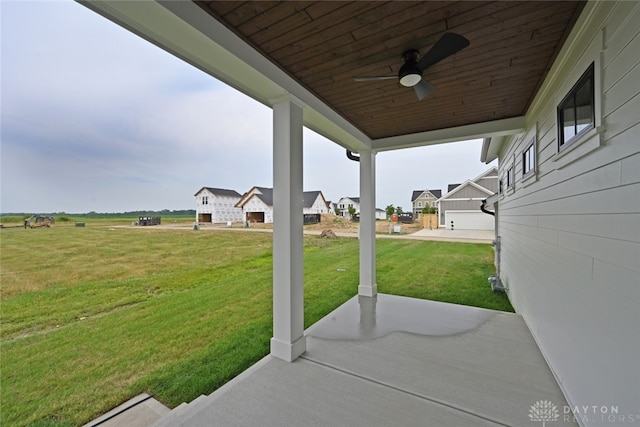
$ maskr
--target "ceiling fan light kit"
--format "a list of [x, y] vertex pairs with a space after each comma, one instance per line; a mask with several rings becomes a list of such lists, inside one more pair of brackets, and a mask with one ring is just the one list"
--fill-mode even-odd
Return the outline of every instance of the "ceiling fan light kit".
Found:
[[400, 69], [398, 77], [399, 77], [400, 84], [406, 87], [412, 87], [419, 83], [422, 78], [422, 72], [417, 66], [417, 60], [419, 56], [419, 52], [413, 49], [406, 51], [402, 54], [402, 57], [405, 62]]
[[[421, 100], [435, 90], [435, 86], [422, 78], [422, 73], [428, 68], [467, 47], [471, 43], [464, 37], [455, 33], [445, 33], [441, 37], [424, 56], [420, 57], [419, 51], [415, 49], [411, 49], [403, 52], [402, 56], [404, 63], [400, 68], [397, 77], [401, 85], [405, 87], [413, 87], [419, 100]], [[354, 77], [354, 81], [368, 81], [387, 80], [397, 78], [394, 76], [366, 76], [364, 77]]]

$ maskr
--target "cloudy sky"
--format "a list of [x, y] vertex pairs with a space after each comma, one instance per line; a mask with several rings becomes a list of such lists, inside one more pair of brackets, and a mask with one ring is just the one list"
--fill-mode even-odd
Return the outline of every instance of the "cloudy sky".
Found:
[[[194, 193], [204, 186], [232, 189], [242, 194], [254, 185], [272, 187], [271, 110], [72, 1], [0, 1], [1, 29], [1, 212], [116, 212], [136, 210], [195, 209]], [[377, 206], [383, 208], [390, 204], [409, 210], [412, 191], [425, 188], [446, 190], [447, 184], [463, 182], [480, 174], [489, 167], [479, 162], [481, 141], [477, 140], [377, 154]], [[304, 136], [304, 190], [321, 190], [327, 199], [335, 201], [344, 196], [359, 196], [358, 164], [347, 159], [343, 148], [306, 129]]]

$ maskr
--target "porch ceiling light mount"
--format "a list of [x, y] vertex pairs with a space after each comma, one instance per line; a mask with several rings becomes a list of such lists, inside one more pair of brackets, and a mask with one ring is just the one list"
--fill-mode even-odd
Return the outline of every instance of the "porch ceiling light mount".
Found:
[[422, 74], [428, 68], [467, 47], [471, 43], [464, 37], [455, 33], [444, 33], [425, 55], [420, 58], [419, 50], [414, 49], [410, 49], [403, 52], [402, 56], [404, 63], [400, 68], [397, 76], [370, 76], [352, 77], [356, 81], [372, 81], [398, 79], [400, 84], [405, 87], [413, 87], [419, 100], [423, 99], [429, 94], [435, 90], [435, 86], [423, 79]]

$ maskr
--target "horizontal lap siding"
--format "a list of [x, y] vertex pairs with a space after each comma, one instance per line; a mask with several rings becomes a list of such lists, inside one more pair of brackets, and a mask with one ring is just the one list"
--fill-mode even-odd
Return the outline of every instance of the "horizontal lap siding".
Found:
[[[509, 296], [517, 311], [523, 315], [572, 405], [618, 405], [621, 413], [640, 414], [640, 332], [640, 194], [640, 24], [640, 7], [638, 1], [596, 6], [604, 12], [598, 18], [604, 29], [604, 51], [600, 31], [587, 35], [593, 38], [572, 70], [562, 75], [562, 93], [554, 93], [545, 103], [546, 107], [527, 122], [534, 123], [523, 135], [516, 136], [500, 155], [500, 176], [503, 181], [507, 168], [513, 165], [516, 172], [515, 189], [501, 196], [499, 208], [499, 231], [502, 238], [501, 273], [503, 283], [509, 287]], [[602, 145], [579, 158], [573, 152], [558, 160], [556, 154], [556, 105], [592, 62], [602, 65], [602, 114], [605, 126]], [[536, 136], [537, 169], [535, 178], [523, 181], [521, 153]], [[586, 144], [574, 148], [575, 153], [588, 150]]]

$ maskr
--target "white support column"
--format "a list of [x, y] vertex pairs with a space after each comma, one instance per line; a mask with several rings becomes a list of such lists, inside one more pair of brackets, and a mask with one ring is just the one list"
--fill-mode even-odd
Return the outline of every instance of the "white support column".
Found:
[[375, 153], [372, 151], [359, 151], [360, 157], [360, 225], [359, 229], [360, 245], [360, 281], [358, 291], [359, 296], [373, 297], [377, 295], [376, 272], [376, 238], [375, 233], [376, 229], [375, 218]]
[[271, 355], [290, 362], [306, 351], [306, 340], [304, 334], [303, 303], [304, 294], [303, 279], [303, 111], [302, 104], [291, 97], [287, 96], [274, 102], [273, 107], [273, 210], [273, 337], [271, 341]]

